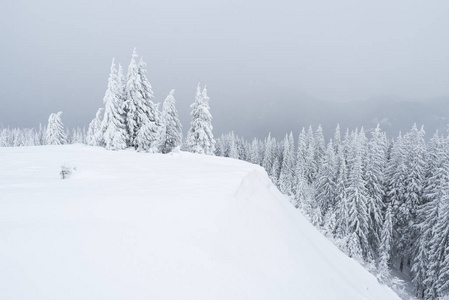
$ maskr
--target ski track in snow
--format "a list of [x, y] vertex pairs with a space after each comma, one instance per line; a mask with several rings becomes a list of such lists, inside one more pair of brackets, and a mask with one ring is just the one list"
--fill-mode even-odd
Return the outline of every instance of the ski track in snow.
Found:
[[[82, 145], [66, 145], [13, 148], [0, 148], [0, 299], [299, 299], [383, 299], [400, 299], [397, 295], [387, 287], [382, 285], [356, 262], [343, 254], [305, 219], [272, 184], [262, 167], [227, 158], [205, 156], [188, 153], [158, 154], [137, 153], [130, 150], [116, 152]], [[63, 164], [76, 166], [77, 170], [69, 179], [61, 180], [59, 173]]]

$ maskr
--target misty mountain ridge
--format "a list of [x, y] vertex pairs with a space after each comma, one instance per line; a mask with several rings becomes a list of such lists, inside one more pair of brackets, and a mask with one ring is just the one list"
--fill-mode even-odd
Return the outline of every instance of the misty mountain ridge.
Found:
[[[297, 93], [285, 91], [278, 93], [273, 91], [263, 95], [253, 95], [240, 102], [239, 110], [220, 101], [212, 101], [211, 106], [214, 117], [214, 128], [218, 134], [225, 133], [232, 131], [246, 138], [265, 138], [271, 131], [271, 135], [277, 138], [281, 138], [291, 131], [297, 134], [303, 127], [308, 128], [310, 124], [315, 129], [321, 124], [325, 137], [329, 140], [333, 135], [338, 123], [343, 133], [348, 128], [352, 130], [363, 127], [366, 132], [372, 131], [379, 123], [382, 130], [386, 132], [389, 138], [394, 138], [401, 132], [407, 132], [415, 122], [418, 127], [424, 126], [428, 139], [437, 131], [446, 132], [449, 121], [449, 96], [443, 97], [414, 99], [392, 96], [379, 96], [364, 100], [341, 102], [329, 101], [318, 99], [304, 93]], [[215, 111], [219, 111], [219, 115], [215, 117]]]

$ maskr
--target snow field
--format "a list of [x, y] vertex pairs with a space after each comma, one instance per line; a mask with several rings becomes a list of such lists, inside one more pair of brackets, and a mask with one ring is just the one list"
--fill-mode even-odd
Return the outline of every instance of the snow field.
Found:
[[[358, 263], [345, 256], [313, 227], [272, 184], [261, 167], [232, 159], [187, 153], [157, 154], [137, 153], [129, 150], [116, 152], [82, 145], [67, 145], [13, 148], [0, 148], [0, 274], [0, 299], [346, 299], [399, 299], [390, 289], [382, 285]], [[60, 180], [59, 172], [63, 164], [76, 165], [77, 171], [68, 179]]]

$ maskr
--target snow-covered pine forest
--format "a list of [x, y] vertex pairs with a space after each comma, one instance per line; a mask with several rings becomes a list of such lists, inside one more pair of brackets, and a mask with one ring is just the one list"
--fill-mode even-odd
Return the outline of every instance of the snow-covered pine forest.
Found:
[[262, 166], [282, 193], [289, 196], [293, 205], [299, 210], [346, 254], [357, 260], [386, 284], [393, 285], [397, 282], [391, 272], [401, 272], [401, 276], [412, 283], [417, 297], [427, 299], [442, 299], [449, 296], [449, 136], [437, 132], [430, 138], [426, 136], [424, 129], [415, 125], [406, 133], [393, 138], [389, 137], [378, 127], [367, 134], [363, 128], [343, 131], [337, 125], [333, 138], [326, 142], [321, 127], [302, 129], [297, 138], [291, 132], [280, 141], [269, 135], [263, 140], [246, 141], [232, 132], [215, 139], [213, 135], [212, 119], [206, 87], [197, 86], [195, 98], [191, 106], [191, 121], [185, 140], [182, 134], [182, 128], [176, 108], [175, 91], [170, 91], [161, 105], [155, 101], [151, 85], [146, 74], [145, 63], [134, 50], [126, 76], [122, 67], [112, 62], [103, 104], [87, 128], [64, 129], [61, 112], [50, 114], [47, 126], [40, 125], [37, 129], [5, 128], [0, 129], [0, 146], [5, 147], [49, 145], [59, 145], [69, 143], [83, 143], [93, 146], [101, 146], [109, 150], [120, 150], [131, 147], [141, 152], [166, 153], [180, 149], [196, 153], [234, 158], [247, 161]]

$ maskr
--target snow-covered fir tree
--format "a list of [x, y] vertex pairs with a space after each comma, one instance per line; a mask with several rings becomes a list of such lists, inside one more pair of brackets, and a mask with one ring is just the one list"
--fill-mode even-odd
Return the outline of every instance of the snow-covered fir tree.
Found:
[[238, 147], [236, 139], [233, 130], [228, 137], [228, 157], [234, 158], [235, 159], [239, 159], [240, 156]]
[[39, 124], [39, 126], [36, 132], [35, 139], [35, 145], [45, 145], [46, 141], [45, 140], [46, 131], [46, 127], [41, 124]]
[[335, 153], [336, 154], [337, 154], [338, 148], [340, 145], [342, 141], [341, 142], [341, 137], [340, 126], [338, 123], [334, 133], [333, 142]]
[[264, 148], [262, 162], [262, 167], [269, 173], [271, 172], [273, 163], [274, 163], [276, 147], [276, 143], [275, 139], [271, 137], [271, 133], [269, 133], [267, 138], [265, 139], [264, 144]]
[[135, 48], [128, 69], [126, 84], [126, 99], [124, 103], [124, 109], [126, 113], [126, 122], [129, 139], [128, 145], [132, 146], [141, 151], [149, 151], [156, 152], [160, 146], [161, 128], [161, 122], [158, 118], [157, 106], [152, 101], [154, 97], [151, 85], [146, 76], [145, 63], [142, 58], [137, 63], [137, 53]]
[[122, 108], [123, 108], [122, 96], [118, 80], [117, 71], [115, 68], [114, 60], [113, 58], [111, 65], [107, 89], [103, 101], [105, 107], [104, 116], [101, 125], [101, 132], [103, 132], [103, 139], [106, 150], [118, 150], [126, 148], [127, 134], [126, 130], [125, 117], [126, 117]]
[[392, 206], [388, 205], [385, 213], [384, 220], [380, 236], [379, 253], [378, 265], [379, 273], [381, 280], [387, 279], [390, 273], [389, 270], [390, 252], [392, 240], [392, 232], [393, 228], [392, 219], [392, 212], [391, 207]]
[[199, 83], [194, 103], [191, 106], [192, 110], [190, 114], [192, 118], [186, 141], [189, 151], [195, 153], [210, 155], [214, 155], [215, 147], [215, 142], [212, 130], [213, 129], [212, 122], [212, 117], [209, 106], [209, 98], [207, 95], [207, 90], [205, 86], [201, 92]]
[[331, 140], [328, 145], [324, 158], [315, 183], [315, 189], [316, 193], [315, 198], [319, 205], [322, 216], [324, 222], [329, 219], [332, 214], [332, 208], [336, 206], [334, 202], [336, 198], [335, 192], [336, 190], [336, 184], [335, 180], [336, 172], [336, 166], [335, 155], [333, 145]]
[[126, 117], [125, 107], [126, 95], [126, 87], [127, 81], [126, 83], [126, 78], [123, 72], [123, 68], [121, 64], [120, 63], [118, 68], [117, 75], [117, 79], [119, 95], [121, 100], [121, 108], [123, 111]]
[[83, 128], [77, 127], [72, 130], [72, 143], [78, 143], [85, 144], [86, 142], [86, 135], [85, 128]]
[[369, 214], [369, 228], [368, 239], [372, 249], [379, 249], [380, 235], [383, 225], [383, 216], [384, 203], [383, 203], [385, 192], [384, 190], [385, 184], [384, 174], [386, 165], [386, 141], [383, 134], [381, 133], [379, 124], [372, 133], [372, 137], [368, 144], [368, 150], [366, 154], [364, 180], [365, 178], [368, 197], [367, 207]]
[[307, 177], [309, 186], [310, 184], [311, 186], [316, 179], [318, 173], [318, 169], [319, 167], [317, 161], [318, 154], [317, 156], [315, 153], [317, 143], [315, 141], [313, 130], [311, 126], [309, 126], [306, 137], [306, 146], [305, 165], [305, 169], [306, 167], [305, 173]]
[[161, 113], [159, 110], [159, 104], [156, 104], [154, 112], [154, 119], [157, 121], [151, 121], [148, 117], [141, 127], [138, 132], [136, 139], [136, 147], [137, 151], [144, 151], [153, 153], [157, 153], [162, 151], [163, 144], [164, 140], [164, 135], [165, 129], [161, 121], [162, 120]]
[[104, 132], [103, 132], [101, 124], [102, 124], [102, 118], [103, 108], [99, 108], [97, 111], [95, 118], [90, 122], [87, 133], [86, 140], [87, 144], [91, 146], [103, 146], [104, 144], [104, 135], [103, 137]]
[[[406, 221], [414, 223], [416, 221], [417, 213], [416, 214], [417, 209], [422, 203], [422, 194], [425, 176], [426, 154], [425, 133], [422, 127], [419, 131], [416, 126], [415, 124], [405, 136], [406, 156], [406, 161], [407, 171], [405, 179], [405, 191], [404, 198], [406, 201], [400, 209], [407, 211], [403, 215]], [[402, 231], [405, 236], [403, 241], [406, 246], [407, 263], [414, 257], [410, 249], [417, 237], [417, 233], [414, 227], [406, 225], [407, 229]]]
[[315, 132], [314, 138], [315, 146], [314, 153], [314, 157], [316, 168], [316, 175], [318, 175], [319, 169], [321, 166], [322, 161], [325, 155], [326, 150], [326, 146], [322, 128], [319, 124]]
[[138, 71], [141, 79], [143, 100], [142, 102], [136, 102], [137, 112], [137, 124], [141, 124], [142, 133], [138, 130], [135, 147], [140, 151], [160, 152], [162, 151], [163, 143], [164, 130], [162, 122], [162, 116], [159, 107], [159, 102], [157, 105], [152, 101], [154, 97], [151, 85], [146, 76], [147, 72], [145, 68], [146, 64], [141, 57], [138, 66]]
[[279, 179], [279, 185], [281, 192], [289, 196], [293, 195], [294, 189], [294, 185], [295, 161], [295, 150], [293, 134], [291, 131], [290, 134], [285, 136], [283, 143], [283, 157]]
[[138, 56], [135, 48], [134, 49], [130, 63], [128, 67], [128, 71], [126, 80], [125, 95], [124, 110], [126, 113], [126, 123], [128, 135], [128, 146], [135, 146], [135, 141], [137, 134], [138, 130], [142, 124], [137, 124], [137, 111], [136, 102], [143, 102], [142, 87], [141, 79], [139, 75], [137, 61]]
[[63, 125], [61, 118], [62, 113], [61, 111], [57, 113], [53, 113], [49, 116], [48, 123], [46, 133], [46, 143], [49, 145], [61, 145], [66, 143], [67, 142], [67, 138]]
[[425, 150], [424, 131], [419, 129], [414, 125], [410, 131], [403, 137], [398, 140], [397, 147], [392, 149], [392, 164], [393, 170], [389, 184], [389, 199], [392, 203], [393, 212], [394, 244], [394, 250], [400, 257], [400, 263], [399, 267], [402, 272], [405, 266], [409, 267], [413, 258], [412, 245], [417, 236], [416, 230], [411, 226], [415, 221], [417, 208], [420, 204], [422, 200], [422, 192], [424, 176], [425, 158]]
[[335, 224], [330, 223], [326, 224], [327, 226], [327, 231], [332, 233], [332, 235], [335, 239], [339, 240], [343, 239], [346, 235], [348, 231], [348, 213], [349, 209], [347, 206], [346, 196], [347, 186], [347, 173], [346, 160], [344, 154], [344, 148], [341, 143], [337, 150], [336, 161], [336, 170], [335, 187], [334, 196], [335, 194], [334, 207], [330, 208], [329, 216], [328, 220], [335, 220]]
[[354, 142], [354, 155], [348, 179], [347, 198], [346, 197], [348, 212], [348, 251], [350, 256], [358, 257], [362, 255], [364, 259], [369, 259], [372, 253], [368, 242], [367, 234], [368, 236], [369, 217], [367, 204], [368, 202], [368, 193], [366, 187], [366, 182], [363, 177], [364, 170], [363, 169], [363, 135], [359, 135], [357, 139]]
[[171, 90], [169, 94], [163, 102], [162, 113], [163, 135], [162, 139], [163, 143], [162, 150], [163, 153], [167, 153], [171, 152], [175, 148], [181, 146], [182, 142], [182, 127], [181, 123], [179, 119], [177, 110], [175, 106], [176, 100], [175, 102], [174, 94], [175, 90]]
[[273, 161], [272, 167], [269, 173], [269, 176], [272, 181], [275, 185], [279, 187], [279, 180], [281, 165], [280, 160], [278, 156], [275, 156], [274, 163]]
[[257, 138], [254, 138], [252, 142], [251, 141], [250, 150], [249, 161], [254, 164], [261, 164], [260, 154], [260, 150], [259, 141], [258, 142]]

